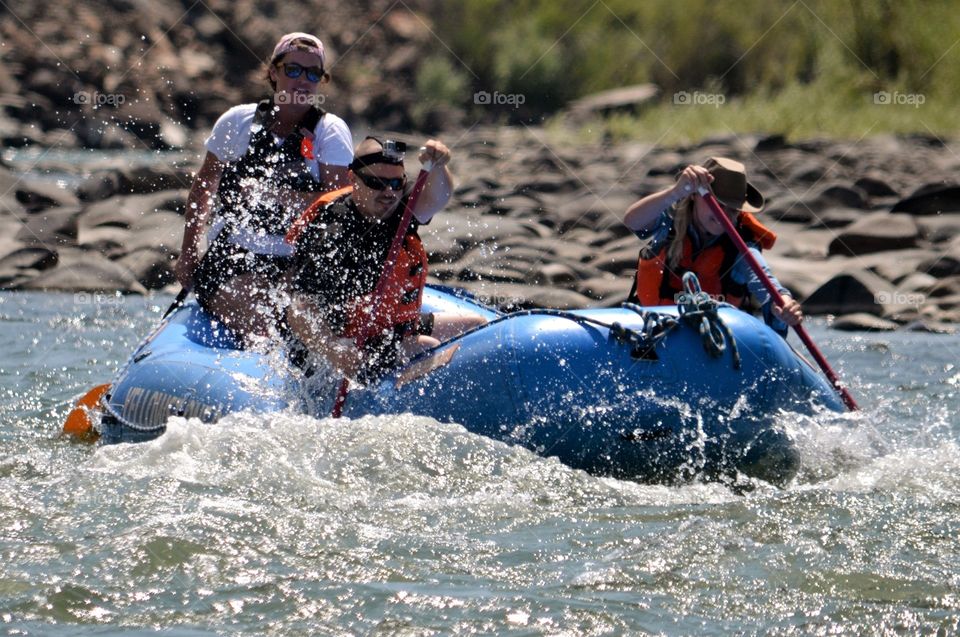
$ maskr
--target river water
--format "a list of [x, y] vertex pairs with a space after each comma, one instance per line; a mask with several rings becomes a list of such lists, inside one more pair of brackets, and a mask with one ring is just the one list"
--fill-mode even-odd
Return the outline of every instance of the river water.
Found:
[[231, 416], [214, 426], [173, 418], [168, 433], [152, 443], [99, 447], [65, 441], [56, 435], [73, 397], [110, 378], [172, 299], [0, 292], [0, 440], [0, 632], [11, 635], [296, 635], [304, 634], [715, 635], [957, 634], [960, 622], [960, 338], [916, 333], [846, 335], [814, 322], [810, 332], [859, 398], [862, 413], [818, 419], [784, 418], [800, 445], [804, 469], [784, 490], [763, 485], [743, 495], [718, 484], [651, 486], [589, 476], [561, 464], [427, 419], [402, 416], [335, 421], [288, 414]]

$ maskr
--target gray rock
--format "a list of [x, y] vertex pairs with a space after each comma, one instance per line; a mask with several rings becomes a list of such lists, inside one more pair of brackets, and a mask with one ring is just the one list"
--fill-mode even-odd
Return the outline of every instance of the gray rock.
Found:
[[894, 205], [892, 212], [900, 212], [918, 215], [924, 215], [937, 214], [943, 212], [955, 212], [960, 211], [960, 186], [937, 184], [926, 185], [906, 198], [901, 200]]
[[609, 114], [616, 111], [633, 110], [652, 101], [659, 95], [660, 90], [655, 84], [640, 84], [613, 89], [593, 94], [571, 102], [568, 108], [568, 114], [576, 120], [585, 120], [592, 116]]
[[166, 211], [158, 211], [140, 218], [130, 227], [130, 239], [126, 245], [127, 251], [131, 252], [146, 248], [153, 248], [168, 254], [178, 255], [181, 247], [184, 229], [183, 217], [175, 213]]
[[192, 182], [192, 175], [190, 171], [170, 166], [140, 165], [120, 170], [120, 192], [124, 194], [147, 194], [165, 190], [173, 190], [190, 189]]
[[864, 216], [864, 212], [860, 209], [837, 207], [831, 207], [818, 212], [814, 213], [811, 221], [808, 226], [811, 228], [824, 228], [828, 229], [841, 228], [845, 227], [855, 222]]
[[109, 258], [114, 259], [128, 252], [128, 247], [131, 243], [132, 237], [131, 232], [124, 228], [109, 226], [103, 226], [92, 228], [80, 227], [77, 246], [83, 249], [101, 253]]
[[15, 289], [73, 292], [95, 292], [110, 293], [114, 292], [144, 294], [146, 290], [127, 269], [107, 259], [99, 254], [76, 250], [61, 251], [58, 266], [46, 271], [20, 285]]
[[625, 277], [618, 277], [609, 275], [587, 279], [579, 282], [574, 286], [577, 292], [600, 303], [597, 304], [604, 307], [616, 307], [627, 300], [627, 296], [632, 284], [631, 278]]
[[115, 262], [129, 271], [139, 283], [149, 290], [159, 290], [175, 281], [173, 270], [174, 261], [171, 256], [163, 251], [150, 248], [144, 248], [126, 255]]
[[587, 228], [592, 230], [613, 228], [622, 229], [621, 232], [630, 232], [623, 227], [622, 220], [623, 214], [630, 205], [636, 201], [636, 197], [631, 191], [617, 191], [603, 193], [587, 193], [583, 195], [569, 200], [556, 211], [557, 227], [560, 232], [566, 232], [575, 228]]
[[960, 213], [942, 213], [941, 214], [915, 217], [917, 223], [921, 230], [923, 236], [933, 243], [948, 243], [960, 236]]
[[929, 289], [927, 293], [929, 297], [936, 298], [951, 296], [956, 294], [960, 294], [960, 275], [954, 275], [940, 280], [933, 286]]
[[957, 333], [957, 327], [948, 323], [935, 320], [921, 319], [903, 326], [902, 330], [912, 332], [917, 332], [952, 335]]
[[480, 244], [496, 244], [501, 240], [513, 237], [532, 237], [532, 231], [519, 221], [511, 218], [491, 215], [481, 215], [469, 210], [447, 211], [436, 216], [429, 226], [420, 231], [427, 253], [439, 261], [454, 262], [468, 251]]
[[39, 244], [48, 245], [67, 245], [75, 243], [78, 236], [78, 219], [80, 215], [79, 207], [69, 207], [67, 208], [50, 208], [26, 216], [22, 226], [16, 236], [17, 240], [33, 245]]
[[938, 278], [944, 278], [954, 276], [960, 274], [960, 248], [952, 248], [954, 249], [939, 253], [925, 260], [918, 265], [918, 270], [929, 274]]
[[831, 255], [837, 254], [853, 256], [883, 251], [915, 247], [920, 237], [919, 227], [911, 216], [902, 214], [893, 214], [885, 212], [875, 212], [867, 215], [841, 231], [830, 244], [827, 252]]
[[902, 302], [893, 284], [866, 270], [858, 270], [835, 276], [818, 288], [803, 301], [804, 311], [809, 314], [834, 314], [839, 315], [863, 312], [880, 316], [888, 316], [910, 307], [908, 303]]
[[55, 267], [59, 259], [58, 253], [49, 247], [41, 246], [26, 246], [15, 250], [0, 258], [0, 270], [33, 270], [37, 272]]
[[833, 204], [849, 208], [859, 208], [861, 209], [866, 207], [866, 193], [859, 188], [854, 186], [853, 187], [842, 184], [833, 184], [822, 189], [819, 193], [817, 199], [826, 204]]
[[838, 317], [830, 323], [830, 328], [835, 330], [844, 331], [855, 331], [886, 332], [898, 330], [900, 326], [895, 322], [881, 318], [872, 314], [860, 313], [846, 314]]
[[[84, 209], [79, 221], [79, 227], [84, 228], [92, 228], [106, 226], [125, 228], [131, 228], [143, 219], [154, 213], [164, 211], [182, 214], [185, 208], [185, 201], [186, 193], [182, 191], [161, 191], [156, 193], [140, 195], [115, 196], [105, 200], [90, 204]], [[183, 223], [182, 217], [179, 223]]]
[[79, 203], [76, 196], [72, 192], [53, 183], [34, 179], [25, 179], [20, 181], [16, 189], [15, 196], [18, 202], [22, 204], [25, 209], [31, 212], [39, 211], [47, 208], [60, 206], [71, 207], [76, 207]]
[[107, 170], [96, 172], [84, 179], [79, 185], [76, 192], [78, 198], [82, 201], [97, 201], [106, 199], [120, 192], [121, 186], [121, 175], [119, 170]]
[[883, 176], [879, 175], [874, 176], [870, 175], [865, 175], [857, 180], [853, 186], [864, 192], [870, 197], [895, 197], [899, 195], [896, 189]]
[[637, 245], [618, 249], [618, 250], [605, 252], [589, 262], [590, 265], [602, 271], [617, 275], [621, 275], [636, 271], [639, 253], [639, 241]]

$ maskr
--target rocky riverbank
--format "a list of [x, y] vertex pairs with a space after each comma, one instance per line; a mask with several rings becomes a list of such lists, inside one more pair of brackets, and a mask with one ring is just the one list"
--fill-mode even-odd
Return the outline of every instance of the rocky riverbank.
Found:
[[[548, 306], [563, 308], [616, 305], [627, 297], [637, 256], [638, 240], [619, 223], [625, 209], [635, 198], [669, 185], [682, 165], [719, 154], [743, 160], [769, 203], [762, 219], [780, 235], [768, 258], [775, 273], [812, 314], [835, 315], [834, 327], [856, 329], [948, 329], [960, 320], [960, 187], [954, 183], [960, 160], [946, 144], [930, 138], [875, 137], [857, 142], [813, 141], [789, 144], [777, 137], [732, 137], [709, 140], [690, 148], [660, 148], [644, 143], [592, 146], [558, 142], [543, 129], [495, 127], [446, 136], [455, 153], [454, 169], [458, 185], [454, 201], [422, 233], [431, 256], [432, 280], [464, 287], [500, 307]], [[4, 169], [0, 173], [0, 227], [0, 285], [6, 289], [138, 293], [173, 287], [171, 265], [180, 246], [185, 198], [193, 167], [117, 165], [93, 172], [74, 189]]]

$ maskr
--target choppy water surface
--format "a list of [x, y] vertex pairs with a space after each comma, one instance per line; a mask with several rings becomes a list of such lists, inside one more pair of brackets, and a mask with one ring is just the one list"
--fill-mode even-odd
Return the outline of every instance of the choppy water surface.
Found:
[[813, 335], [859, 396], [863, 414], [787, 423], [800, 441], [805, 468], [787, 490], [762, 486], [742, 496], [721, 485], [649, 486], [589, 476], [548, 460], [424, 418], [398, 417], [335, 421], [288, 414], [231, 416], [215, 427], [175, 418], [167, 434], [152, 443], [95, 448], [55, 437], [72, 397], [109, 377], [158, 319], [170, 298], [151, 299], [3, 293], [0, 297], [0, 415], [0, 631], [18, 635], [431, 634], [597, 635], [629, 633], [711, 635], [956, 634], [960, 628], [960, 409], [960, 348], [956, 337], [917, 334], [849, 335], [814, 326]]

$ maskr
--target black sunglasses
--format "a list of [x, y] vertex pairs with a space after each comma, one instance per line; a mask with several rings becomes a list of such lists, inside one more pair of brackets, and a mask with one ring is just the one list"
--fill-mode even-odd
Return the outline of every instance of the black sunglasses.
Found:
[[358, 172], [355, 172], [356, 176], [369, 188], [380, 191], [384, 190], [388, 187], [393, 190], [398, 191], [402, 190], [406, 184], [407, 180], [406, 176], [390, 178], [383, 178]]
[[324, 72], [322, 68], [316, 66], [306, 67], [296, 63], [285, 63], [276, 65], [282, 67], [285, 75], [289, 78], [294, 79], [298, 79], [305, 71], [307, 80], [313, 83], [317, 83], [324, 76]]

